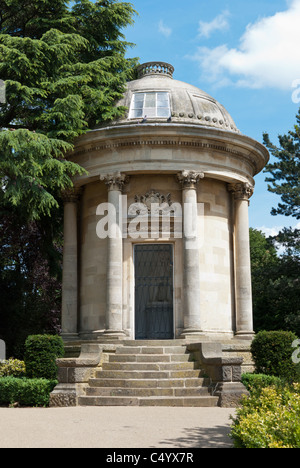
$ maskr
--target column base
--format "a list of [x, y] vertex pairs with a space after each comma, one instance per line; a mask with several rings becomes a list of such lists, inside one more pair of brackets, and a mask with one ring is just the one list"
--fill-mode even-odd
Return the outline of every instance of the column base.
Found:
[[61, 333], [61, 338], [66, 342], [73, 341], [77, 341], [79, 340], [79, 336], [78, 333], [63, 333], [65, 332]]
[[187, 328], [183, 330], [180, 336], [180, 338], [190, 338], [195, 337], [204, 336], [204, 334], [203, 330], [195, 328]]
[[254, 339], [255, 333], [254, 331], [238, 331], [237, 333], [236, 331], [235, 338], [237, 338], [243, 340], [253, 341], [252, 340]]
[[123, 330], [119, 330], [107, 329], [109, 330], [105, 330], [102, 336], [107, 337], [116, 338], [125, 339], [123, 338], [127, 336]]

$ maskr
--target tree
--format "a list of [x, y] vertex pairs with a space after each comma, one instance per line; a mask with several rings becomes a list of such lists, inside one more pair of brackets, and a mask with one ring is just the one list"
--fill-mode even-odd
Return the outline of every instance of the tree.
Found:
[[251, 258], [252, 280], [253, 304], [254, 330], [257, 332], [261, 330], [270, 330], [277, 329], [278, 325], [281, 321], [277, 314], [273, 309], [271, 303], [274, 296], [274, 274], [277, 269], [279, 261], [276, 250], [271, 239], [267, 239], [264, 234], [260, 231], [250, 228], [250, 250]]
[[72, 27], [74, 33], [74, 19], [69, 10], [68, 6], [69, 2], [64, 0], [54, 0], [50, 1], [38, 0], [33, 1], [29, 0], [0, 0], [0, 9], [1, 13], [0, 20], [0, 29], [2, 34], [6, 34], [18, 37], [30, 37], [36, 39], [40, 38], [44, 33], [53, 28], [59, 29], [63, 32], [69, 32]]
[[[263, 136], [264, 142], [270, 151], [273, 157], [273, 161], [267, 165], [265, 171], [271, 175], [265, 180], [272, 184], [267, 186], [269, 191], [280, 196], [282, 203], [279, 203], [277, 207], [272, 209], [271, 213], [275, 215], [279, 214], [294, 217], [300, 220], [300, 110], [296, 116], [296, 123], [293, 130], [289, 131], [287, 135], [279, 135], [280, 148], [276, 147], [270, 140], [269, 135], [265, 133]], [[298, 229], [286, 228], [273, 238], [274, 242], [281, 246], [283, 252], [280, 256], [280, 261], [274, 284], [276, 287], [272, 301], [275, 312], [282, 316], [284, 326], [294, 331], [300, 336], [300, 309], [299, 305], [300, 289], [299, 279], [300, 275], [300, 240], [299, 236], [300, 232]]]
[[285, 329], [293, 331], [300, 337], [300, 304], [299, 300], [300, 296], [300, 229], [284, 228], [277, 236], [273, 237], [273, 242], [277, 243], [281, 248], [282, 252], [280, 256], [280, 263], [277, 274], [278, 278], [278, 295], [277, 304], [279, 304], [281, 312], [284, 318]]
[[253, 302], [254, 328], [256, 332], [264, 330], [279, 330], [292, 331], [300, 337], [300, 307], [299, 303], [300, 291], [299, 271], [300, 263], [300, 259], [296, 252], [299, 248], [299, 230], [298, 233], [298, 240], [295, 247], [293, 243], [289, 248], [287, 244], [290, 243], [290, 237], [285, 237], [287, 230], [285, 230], [277, 236], [266, 238], [261, 231], [250, 229], [250, 241], [252, 276]]
[[267, 182], [272, 183], [268, 187], [269, 191], [278, 195], [281, 197], [282, 203], [279, 203], [277, 208], [272, 209], [272, 215], [280, 214], [287, 216], [293, 216], [297, 219], [300, 219], [300, 126], [300, 111], [296, 117], [297, 123], [294, 127], [294, 131], [289, 131], [287, 135], [278, 135], [280, 146], [279, 148], [272, 144], [268, 135], [266, 132], [263, 136], [264, 143], [270, 151], [274, 158], [274, 161], [267, 165], [265, 170], [270, 173], [270, 177], [266, 178]]
[[134, 70], [136, 59], [126, 59], [125, 54], [129, 44], [125, 41], [121, 30], [133, 21], [134, 10], [130, 4], [113, 0], [103, 1], [77, 0], [70, 10], [66, 0], [0, 0], [0, 76], [6, 86], [6, 102], [0, 105], [0, 204], [23, 208], [29, 219], [37, 219], [58, 207], [59, 194], [62, 189], [72, 186], [72, 177], [83, 172], [82, 168], [68, 160], [67, 155], [72, 151], [74, 140], [89, 130], [122, 115], [125, 109], [114, 105], [122, 95], [126, 81]]
[[58, 241], [53, 242], [53, 235], [58, 229], [51, 224], [49, 217], [28, 223], [24, 223], [21, 211], [17, 214], [2, 211], [0, 221], [0, 294], [1, 298], [0, 313], [0, 337], [5, 340], [8, 355], [22, 359], [24, 343], [28, 335], [40, 333], [58, 333], [60, 328], [61, 276], [61, 261], [62, 243]]
[[133, 20], [135, 12], [131, 4], [115, 0], [75, 0], [70, 8], [68, 0], [0, 0], [0, 79], [5, 82], [6, 100], [0, 99], [0, 306], [0, 338], [6, 341], [8, 353], [21, 358], [24, 343], [28, 334], [59, 332], [60, 323], [61, 265], [62, 241], [62, 204], [60, 196], [61, 190], [72, 186], [72, 176], [83, 173], [83, 169], [68, 160], [76, 138], [88, 131], [122, 115], [126, 109], [114, 105], [123, 94], [126, 82], [134, 72], [137, 60], [125, 58], [129, 46], [122, 32]]

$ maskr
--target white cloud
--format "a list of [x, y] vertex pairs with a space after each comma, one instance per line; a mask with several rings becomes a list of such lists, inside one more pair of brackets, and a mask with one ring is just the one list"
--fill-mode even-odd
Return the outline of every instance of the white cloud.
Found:
[[228, 18], [231, 14], [227, 10], [222, 13], [216, 17], [210, 22], [206, 22], [202, 21], [199, 22], [199, 36], [209, 38], [213, 32], [218, 31], [223, 31], [228, 29], [229, 27]]
[[165, 36], [166, 38], [170, 37], [172, 33], [172, 29], [164, 24], [165, 23], [161, 20], [159, 23], [159, 32]]
[[269, 87], [279, 89], [291, 89], [293, 81], [300, 78], [300, 0], [293, 0], [288, 3], [287, 10], [259, 20], [253, 24], [248, 25], [240, 40], [239, 46], [235, 48], [229, 48], [224, 44], [212, 49], [201, 46], [192, 58], [200, 62], [204, 75], [212, 81], [223, 85], [233, 84], [240, 86], [255, 88]]
[[263, 227], [258, 227], [257, 230], [263, 232], [266, 236], [267, 237], [272, 237], [276, 236], [279, 232], [283, 230], [284, 227], [283, 226], [279, 226], [269, 227], [261, 226]]
[[[273, 237], [275, 236], [284, 229], [284, 226], [276, 226], [270, 227], [263, 226], [256, 228], [259, 231], [263, 232], [266, 236], [267, 237]], [[292, 226], [290, 226], [294, 229], [300, 229], [300, 223], [299, 221], [296, 225]]]
[[[285, 226], [281, 226], [267, 227], [264, 226], [256, 228], [256, 229], [264, 234], [265, 234], [266, 238], [271, 237], [273, 237], [277, 236], [279, 232], [283, 231], [284, 227]], [[275, 246], [277, 249], [277, 253], [280, 255], [284, 254], [286, 250], [286, 248], [280, 244], [279, 243], [275, 242]], [[290, 226], [294, 229], [300, 229], [300, 223], [299, 221], [296, 225], [292, 226]]]

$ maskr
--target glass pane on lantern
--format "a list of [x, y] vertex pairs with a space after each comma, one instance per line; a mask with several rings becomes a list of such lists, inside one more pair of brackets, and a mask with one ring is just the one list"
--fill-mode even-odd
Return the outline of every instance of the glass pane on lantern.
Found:
[[138, 118], [143, 117], [143, 109], [134, 109], [133, 111], [132, 109], [131, 116], [133, 118]]
[[145, 107], [149, 108], [150, 107], [156, 108], [156, 93], [147, 93], [146, 96], [145, 103]]
[[145, 101], [144, 100], [144, 98], [145, 94], [143, 93], [136, 93], [135, 95], [134, 93], [133, 100], [134, 98], [134, 103], [141, 102]]
[[156, 117], [156, 109], [151, 107], [145, 107], [144, 110], [144, 115], [148, 117]]
[[157, 111], [157, 116], [160, 117], [169, 117], [170, 115], [170, 109], [168, 108], [158, 108]]
[[169, 104], [169, 100], [168, 93], [157, 93], [157, 107], [168, 107]]

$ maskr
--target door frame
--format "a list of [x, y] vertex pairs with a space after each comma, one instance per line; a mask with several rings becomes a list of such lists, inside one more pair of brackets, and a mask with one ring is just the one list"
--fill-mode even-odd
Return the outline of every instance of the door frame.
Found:
[[132, 253], [133, 275], [133, 310], [132, 331], [133, 339], [136, 340], [135, 334], [136, 332], [135, 324], [136, 318], [135, 295], [135, 284], [136, 280], [135, 271], [135, 247], [139, 245], [171, 245], [172, 264], [173, 262], [172, 271], [172, 286], [173, 292], [172, 290], [173, 299], [172, 297], [173, 321], [173, 329], [172, 331], [173, 335], [173, 339], [175, 339], [176, 331], [176, 326], [175, 303], [175, 243], [170, 241], [160, 242], [156, 242], [152, 240], [147, 242], [144, 241], [132, 243]]

